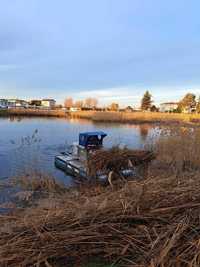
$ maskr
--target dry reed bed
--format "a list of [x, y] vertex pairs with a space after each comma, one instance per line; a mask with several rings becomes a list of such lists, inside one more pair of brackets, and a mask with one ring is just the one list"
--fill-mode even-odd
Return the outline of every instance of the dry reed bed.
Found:
[[[47, 117], [65, 117], [68, 115], [62, 110], [49, 110], [31, 109], [10, 109], [6, 111], [6, 114], [10, 116], [30, 116]], [[4, 113], [5, 115], [5, 112]]]
[[157, 143], [156, 141], [154, 150], [158, 156], [157, 158], [160, 163], [169, 167], [173, 172], [173, 173], [180, 174], [185, 171], [189, 171], [191, 172], [196, 171], [200, 171], [200, 128], [178, 127], [171, 127], [161, 131], [161, 135]]
[[1, 227], [0, 246], [0, 266], [59, 266], [53, 264], [65, 258], [66, 266], [70, 266], [70, 259], [101, 257], [109, 261], [117, 261], [123, 266], [178, 266], [199, 266], [200, 262], [199, 253], [200, 223], [199, 219], [200, 205], [200, 198], [199, 189], [200, 183], [198, 174], [189, 178], [184, 176], [179, 180], [175, 176], [165, 179], [151, 178], [144, 183], [129, 182], [122, 187], [112, 191], [108, 188], [91, 188], [87, 190], [80, 191], [76, 194], [73, 193], [40, 202], [38, 206], [7, 216], [0, 216]]
[[61, 193], [65, 192], [66, 188], [63, 184], [55, 180], [54, 178], [47, 175], [36, 172], [37, 173], [32, 173], [32, 175], [26, 175], [15, 177], [12, 178], [10, 182], [13, 186], [17, 186], [21, 189], [24, 190], [28, 190], [34, 192], [38, 192], [57, 193]]
[[71, 117], [78, 118], [90, 119], [96, 122], [111, 122], [132, 123], [185, 123], [200, 123], [200, 114], [188, 114], [170, 113], [148, 112], [109, 112], [83, 111], [79, 111], [81, 112], [76, 112], [70, 113]]
[[12, 115], [13, 116], [29, 116], [64, 117], [78, 118], [94, 120], [92, 121], [97, 122], [109, 122], [132, 123], [164, 123], [168, 124], [173, 123], [180, 124], [178, 123], [187, 124], [200, 124], [200, 114], [188, 114], [170, 113], [148, 112], [114, 112], [108, 111], [104, 112], [98, 111], [82, 111], [66, 113], [65, 111], [61, 110], [50, 110], [28, 109], [9, 109], [11, 110], [1, 111], [0, 116]]

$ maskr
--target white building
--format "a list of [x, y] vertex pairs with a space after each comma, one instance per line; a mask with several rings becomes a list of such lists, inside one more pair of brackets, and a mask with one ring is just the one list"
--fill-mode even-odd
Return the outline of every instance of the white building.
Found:
[[81, 111], [81, 108], [77, 107], [72, 107], [71, 106], [70, 111], [73, 112]]
[[182, 113], [195, 113], [196, 111], [196, 106], [188, 106], [190, 107], [185, 107], [182, 109]]
[[7, 101], [8, 105], [7, 103], [8, 108], [28, 108], [29, 106], [28, 102], [24, 100], [16, 99], [8, 99]]
[[8, 107], [8, 101], [5, 99], [0, 99], [0, 109], [4, 109]]
[[41, 103], [42, 107], [43, 107], [51, 109], [55, 107], [56, 103], [57, 102], [53, 99], [43, 99]]
[[160, 112], [172, 112], [178, 108], [178, 103], [174, 102], [168, 102], [164, 103], [161, 103], [160, 106]]

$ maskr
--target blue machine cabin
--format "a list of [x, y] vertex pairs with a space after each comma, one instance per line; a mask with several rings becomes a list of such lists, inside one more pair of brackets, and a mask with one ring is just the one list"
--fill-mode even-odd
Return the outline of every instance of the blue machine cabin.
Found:
[[107, 134], [101, 131], [96, 131], [98, 132], [90, 132], [80, 133], [79, 136], [79, 145], [82, 146], [87, 149], [97, 149], [102, 147], [103, 145], [103, 140], [107, 135]]

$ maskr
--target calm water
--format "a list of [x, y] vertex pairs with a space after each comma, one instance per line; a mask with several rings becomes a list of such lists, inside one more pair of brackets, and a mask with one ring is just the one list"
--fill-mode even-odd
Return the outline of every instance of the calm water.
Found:
[[125, 144], [130, 147], [135, 148], [140, 148], [157, 133], [157, 129], [152, 128], [148, 125], [139, 125], [141, 126], [104, 123], [95, 124], [90, 121], [82, 120], [75, 120], [40, 118], [0, 118], [0, 177], [1, 179], [18, 175], [21, 173], [29, 173], [36, 171], [47, 173], [66, 183], [71, 183], [71, 178], [67, 176], [59, 170], [54, 167], [54, 156], [60, 152], [65, 150], [72, 142], [77, 141], [79, 132], [98, 130], [104, 131], [109, 135], [105, 140], [105, 146], [110, 147], [117, 144]]

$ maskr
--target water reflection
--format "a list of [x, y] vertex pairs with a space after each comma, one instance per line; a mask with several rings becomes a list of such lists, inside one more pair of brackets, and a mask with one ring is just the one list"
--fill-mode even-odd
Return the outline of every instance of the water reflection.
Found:
[[15, 121], [20, 122], [23, 118], [20, 116], [10, 116], [9, 119], [10, 122], [14, 122]]
[[[138, 132], [141, 140], [141, 143], [144, 144], [150, 136], [152, 133], [156, 132], [156, 128], [157, 130], [158, 128], [150, 124], [146, 124], [146, 123], [144, 124], [143, 124], [134, 125], [130, 124], [126, 126], [130, 129], [132, 129], [135, 131], [133, 132]], [[118, 126], [120, 126], [119, 123]]]
[[148, 136], [149, 132], [149, 130], [152, 128], [148, 125], [146, 124], [142, 124], [139, 126], [140, 134], [142, 142], [145, 142]]

